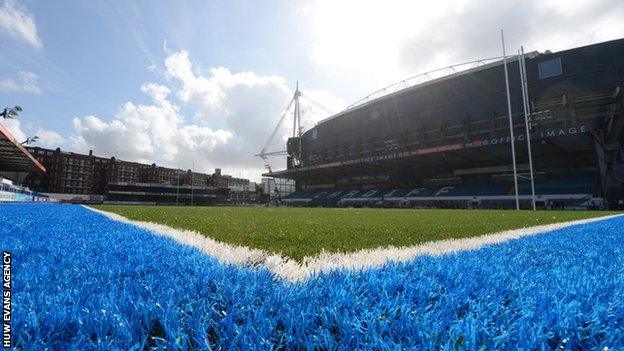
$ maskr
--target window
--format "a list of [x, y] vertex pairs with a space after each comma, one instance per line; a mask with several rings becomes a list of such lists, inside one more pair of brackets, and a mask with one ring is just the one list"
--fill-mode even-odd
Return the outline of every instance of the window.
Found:
[[538, 63], [539, 73], [539, 78], [544, 79], [561, 75], [562, 71], [561, 58], [555, 58], [549, 60]]
[[318, 130], [315, 128], [313, 129], [312, 130], [311, 136], [312, 140], [313, 140], [317, 139], [318, 135]]

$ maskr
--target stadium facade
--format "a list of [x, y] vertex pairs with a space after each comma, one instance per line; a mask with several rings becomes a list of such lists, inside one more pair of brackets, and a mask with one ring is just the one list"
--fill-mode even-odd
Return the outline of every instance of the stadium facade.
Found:
[[[301, 136], [287, 140], [287, 150], [289, 155], [286, 170], [270, 172], [264, 176], [296, 180], [297, 191], [285, 198], [285, 203], [321, 206], [330, 205], [432, 206], [451, 207], [513, 207], [514, 199], [509, 123], [503, 61], [492, 63], [413, 86], [353, 107], [320, 122]], [[624, 166], [623, 137], [624, 40], [616, 40], [558, 52], [532, 52], [525, 55], [531, 119], [531, 140], [537, 198], [539, 207], [612, 207], [623, 199]], [[520, 180], [518, 187], [523, 208], [529, 206], [528, 158], [518, 57], [510, 57], [508, 63], [511, 100], [517, 161]]]

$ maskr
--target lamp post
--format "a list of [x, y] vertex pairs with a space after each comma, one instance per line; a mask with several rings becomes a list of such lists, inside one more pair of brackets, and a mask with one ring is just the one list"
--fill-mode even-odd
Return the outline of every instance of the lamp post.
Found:
[[40, 138], [36, 135], [32, 137], [28, 137], [25, 141], [21, 142], [21, 145], [27, 145], [33, 143], [34, 143]]

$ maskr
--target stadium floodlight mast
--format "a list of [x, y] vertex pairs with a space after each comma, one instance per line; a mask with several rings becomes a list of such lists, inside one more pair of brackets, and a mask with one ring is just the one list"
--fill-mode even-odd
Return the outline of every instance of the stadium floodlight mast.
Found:
[[531, 143], [530, 133], [531, 127], [531, 113], [529, 103], [528, 86], [528, 82], [526, 70], [525, 56], [523, 46], [518, 51], [518, 58], [523, 102], [525, 126], [527, 148], [529, 164], [530, 175], [531, 191], [532, 209], [536, 211], [536, 204], [534, 180], [534, 175], [532, 158]]
[[4, 119], [12, 119], [16, 118], [19, 112], [23, 112], [21, 107], [16, 105], [12, 108], [6, 107], [0, 114]]
[[512, 112], [508, 73], [507, 64], [506, 49], [505, 44], [504, 33], [501, 28], [501, 36], [503, 55], [504, 70], [506, 87], [509, 122], [510, 135], [511, 141], [511, 148], [513, 167], [514, 180], [515, 196], [516, 210], [520, 210], [518, 184], [515, 151], [515, 146], [514, 137]]
[[37, 142], [37, 140], [40, 138], [36, 135], [32, 137], [28, 137], [25, 141], [21, 142], [21, 145], [26, 145]]

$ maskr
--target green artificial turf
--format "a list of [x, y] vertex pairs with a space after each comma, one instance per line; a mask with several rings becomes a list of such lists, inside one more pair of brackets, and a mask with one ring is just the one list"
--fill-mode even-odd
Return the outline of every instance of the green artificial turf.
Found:
[[317, 254], [323, 250], [333, 252], [352, 252], [360, 249], [393, 246], [403, 246], [444, 239], [469, 237], [511, 229], [614, 214], [610, 212], [564, 211], [517, 211], [370, 209], [296, 208], [234, 207], [197, 207], [100, 205], [93, 208], [116, 213], [130, 219], [164, 224], [176, 228], [191, 229], [222, 242], [253, 247], [272, 252], [279, 252], [297, 260]]

